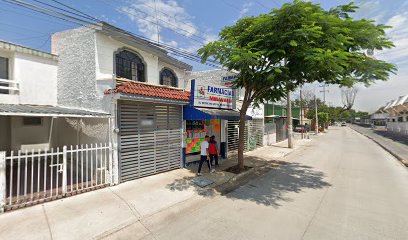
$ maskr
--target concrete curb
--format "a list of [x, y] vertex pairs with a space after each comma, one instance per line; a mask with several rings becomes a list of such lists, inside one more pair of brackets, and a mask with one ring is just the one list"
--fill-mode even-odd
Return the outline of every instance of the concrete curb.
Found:
[[366, 134], [363, 133], [352, 127], [349, 127], [353, 130], [361, 135], [366, 137], [374, 142], [386, 151], [396, 158], [403, 166], [408, 167], [408, 160], [407, 160], [402, 157], [386, 146], [375, 139]]
[[[224, 194], [228, 193], [232, 191], [242, 185], [238, 182], [245, 180], [245, 179], [249, 181], [253, 179], [253, 177], [259, 176], [268, 171], [272, 169], [273, 168], [267, 168], [270, 167], [272, 162], [265, 162], [264, 164], [257, 166], [254, 167], [249, 170], [242, 173], [236, 175], [226, 182], [223, 183], [218, 185], [213, 186], [209, 187], [215, 189], [222, 194]], [[290, 151], [284, 154], [281, 158], [284, 158], [295, 152], [303, 147], [304, 145], [301, 146]]]

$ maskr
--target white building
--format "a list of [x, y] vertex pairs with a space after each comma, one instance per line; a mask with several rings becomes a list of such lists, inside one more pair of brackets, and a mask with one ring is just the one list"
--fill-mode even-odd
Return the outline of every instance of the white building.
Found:
[[103, 125], [109, 133], [110, 140], [113, 144], [113, 182], [118, 183], [177, 168], [182, 165], [182, 106], [189, 103], [190, 93], [184, 90], [187, 73], [193, 67], [168, 55], [166, 51], [147, 41], [137, 37], [104, 22], [100, 22], [97, 27], [90, 28], [84, 27], [57, 33], [52, 36], [52, 52], [59, 56], [58, 83], [58, 103], [67, 106], [86, 109], [92, 111], [103, 111], [108, 113], [112, 116], [110, 124]]
[[[59, 85], [57, 80], [59, 59], [57, 55], [6, 42], [0, 42], [0, 163], [2, 167], [0, 173], [0, 201], [0, 210], [6, 206], [11, 208], [20, 206], [26, 203], [55, 198], [55, 197], [94, 187], [105, 183], [107, 179], [102, 179], [101, 174], [98, 183], [93, 182], [84, 186], [79, 183], [88, 183], [89, 180], [93, 181], [94, 172], [87, 175], [82, 174], [78, 175], [75, 183], [72, 176], [78, 172], [78, 166], [85, 168], [91, 165], [96, 168], [102, 166], [96, 161], [99, 157], [87, 150], [83, 150], [78, 144], [90, 144], [101, 143], [100, 138], [104, 139], [108, 135], [108, 131], [102, 131], [97, 122], [103, 121], [107, 123], [108, 114], [100, 111], [92, 111], [74, 107], [68, 107], [60, 103], [58, 91]], [[73, 151], [86, 152], [87, 156], [94, 157], [94, 162], [79, 164], [78, 159], [74, 160]], [[70, 163], [77, 161], [75, 166], [66, 166], [68, 154], [71, 158]], [[107, 168], [98, 172], [107, 176]], [[75, 145], [67, 152], [67, 146]], [[71, 186], [70, 191], [66, 187]], [[100, 144], [99, 150], [103, 149]], [[71, 187], [76, 184], [75, 189]], [[87, 169], [83, 172], [88, 173]]]
[[387, 119], [386, 126], [387, 130], [393, 132], [404, 135], [408, 135], [408, 95], [404, 95], [406, 96], [401, 96], [396, 99], [391, 101], [387, 103], [384, 107], [380, 108], [378, 112], [387, 114]]
[[[221, 121], [221, 136], [219, 142], [225, 143], [225, 157], [228, 152], [233, 152], [238, 150], [238, 135], [239, 113], [240, 107], [241, 109], [244, 93], [244, 89], [235, 89], [235, 97], [232, 109], [236, 112], [235, 116], [222, 117], [222, 111], [219, 113]], [[254, 150], [255, 148], [263, 146], [264, 132], [264, 117], [263, 104], [257, 108], [250, 106], [247, 111], [247, 119], [245, 131], [245, 150], [247, 151]], [[238, 73], [225, 70], [209, 70], [211, 71], [193, 72], [191, 74], [191, 79], [195, 79], [197, 82], [218, 85], [227, 89], [232, 87], [232, 80], [236, 77]], [[220, 150], [223, 150], [222, 145]]]

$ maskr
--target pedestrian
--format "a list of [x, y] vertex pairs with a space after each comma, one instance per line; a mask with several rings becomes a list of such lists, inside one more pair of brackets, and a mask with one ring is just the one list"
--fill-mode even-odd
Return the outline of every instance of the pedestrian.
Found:
[[201, 169], [204, 162], [207, 162], [208, 167], [210, 172], [211, 172], [215, 171], [211, 169], [211, 165], [209, 159], [209, 140], [209, 136], [207, 135], [206, 134], [205, 139], [201, 144], [200, 149], [200, 159], [198, 171], [197, 175], [199, 176], [203, 175], [201, 173]]
[[[209, 145], [209, 152], [210, 162], [212, 166], [218, 166], [219, 166], [218, 161], [218, 154], [217, 143], [213, 134], [210, 138]], [[215, 165], [213, 163], [214, 159], [215, 161]]]

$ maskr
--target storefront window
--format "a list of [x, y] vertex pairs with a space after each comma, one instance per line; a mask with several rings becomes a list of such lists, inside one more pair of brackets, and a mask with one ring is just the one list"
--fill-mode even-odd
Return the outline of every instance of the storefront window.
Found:
[[200, 147], [203, 140], [204, 142], [205, 135], [211, 136], [214, 135], [219, 147], [220, 142], [221, 126], [221, 120], [186, 120], [186, 134], [185, 132], [186, 137], [185, 141], [186, 149], [186, 153], [189, 154], [200, 153]]

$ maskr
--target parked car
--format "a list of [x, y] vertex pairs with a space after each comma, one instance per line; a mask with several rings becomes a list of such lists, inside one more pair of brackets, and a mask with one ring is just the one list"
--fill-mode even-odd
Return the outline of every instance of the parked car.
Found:
[[343, 123], [342, 121], [341, 126], [347, 126], [347, 125], [344, 121]]
[[294, 132], [300, 132], [298, 133], [307, 132], [307, 129], [305, 125], [299, 125], [294, 128]]

